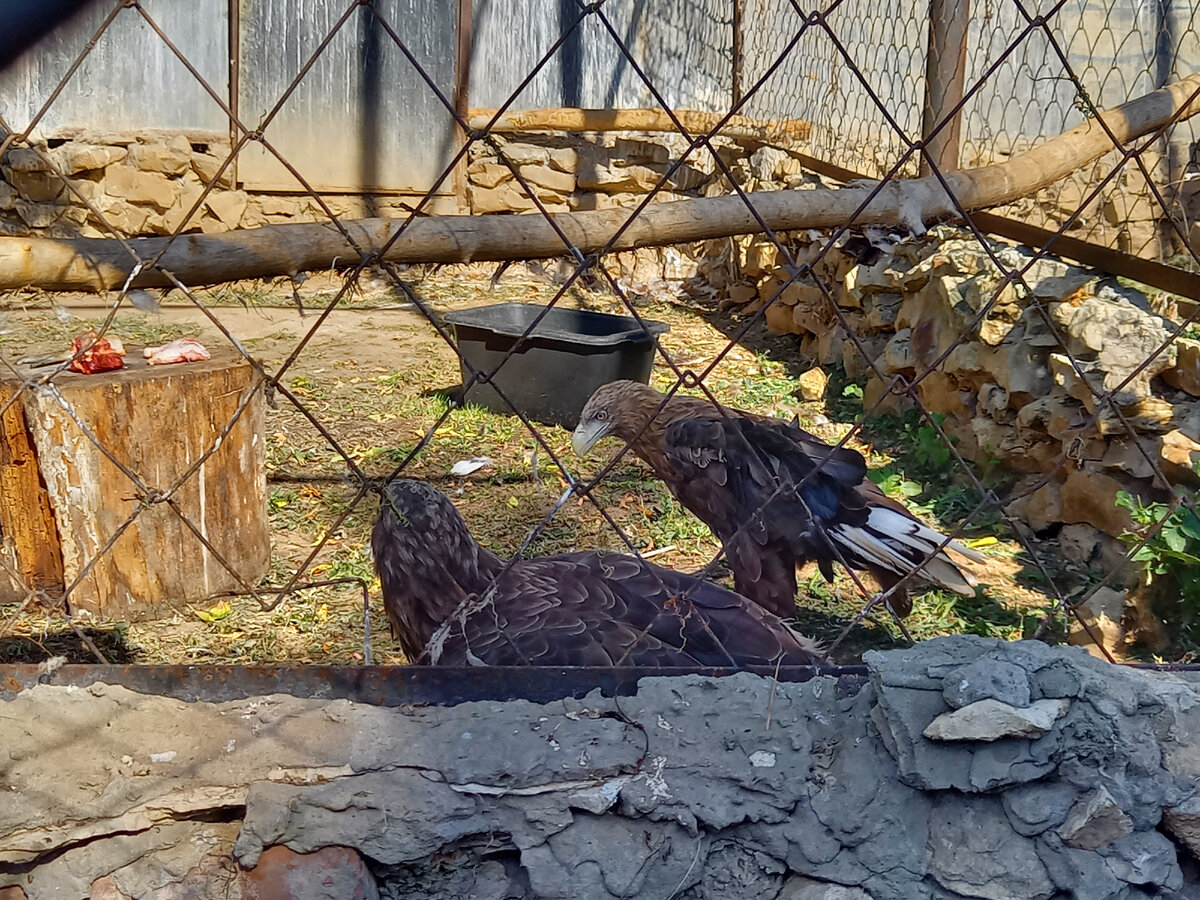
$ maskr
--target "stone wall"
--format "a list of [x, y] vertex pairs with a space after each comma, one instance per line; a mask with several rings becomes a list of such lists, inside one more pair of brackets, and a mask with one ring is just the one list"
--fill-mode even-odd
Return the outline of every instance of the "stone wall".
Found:
[[[222, 166], [232, 150], [228, 141], [207, 136], [165, 132], [142, 132], [136, 135], [81, 133], [69, 139], [48, 140], [33, 148], [11, 147], [0, 160], [0, 234], [35, 234], [53, 237], [111, 237], [80, 197], [89, 202], [122, 237], [170, 234], [182, 224], [206, 185], [216, 179], [216, 185], [182, 231], [212, 233], [271, 224], [324, 221], [329, 217], [312, 196], [296, 193], [254, 193], [235, 186]], [[413, 197], [383, 196], [369, 198], [348, 194], [322, 194], [323, 201], [335, 215], [347, 217], [402, 216], [416, 203]], [[457, 204], [443, 196], [429, 210], [438, 213], [457, 212]]]
[[1184, 900], [1200, 893], [1200, 685], [1194, 680], [1112, 666], [1077, 650], [958, 635], [899, 651], [867, 654], [869, 677], [775, 684], [759, 676], [648, 678], [631, 697], [566, 699], [542, 705], [524, 701], [388, 708], [275, 694], [222, 703], [179, 701], [98, 683], [84, 689], [43, 684], [0, 699], [5, 755], [0, 823], [0, 898], [45, 898], [372, 897], [407, 898], [763, 898], [767, 900], [1137, 900]]

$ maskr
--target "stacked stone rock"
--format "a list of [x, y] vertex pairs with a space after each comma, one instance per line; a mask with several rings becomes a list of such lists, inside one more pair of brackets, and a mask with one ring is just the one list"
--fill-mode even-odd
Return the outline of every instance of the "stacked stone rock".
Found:
[[[184, 231], [212, 233], [271, 224], [320, 221], [328, 217], [315, 199], [296, 193], [250, 193], [232, 186], [229, 167], [216, 178], [231, 150], [228, 141], [190, 138], [179, 133], [146, 133], [140, 136], [83, 134], [77, 138], [40, 144], [37, 149], [11, 147], [0, 160], [0, 234], [34, 234], [55, 237], [111, 237], [79, 197], [90, 203], [121, 236], [172, 234], [183, 222], [207, 184], [218, 179], [199, 210], [189, 219]], [[368, 200], [354, 196], [328, 196], [324, 201], [337, 216], [402, 215], [407, 200], [391, 197]]]
[[[984, 312], [1003, 281], [999, 269], [975, 237], [941, 226], [919, 240], [904, 240], [869, 265], [837, 250], [816, 263], [815, 271], [838, 306], [844, 325], [815, 281], [792, 283], [765, 313], [771, 330], [800, 334], [803, 348], [823, 365], [841, 364], [850, 378], [864, 380], [866, 409], [895, 412], [906, 400], [888, 391], [895, 375], [910, 379], [934, 364], [917, 388], [926, 409], [946, 415], [944, 425], [967, 460], [1019, 473], [1012, 493], [1018, 496], [1053, 472], [1049, 483], [1009, 507], [1036, 532], [1061, 524], [1083, 526], [1068, 533], [1072, 542], [1087, 543], [1090, 528], [1115, 539], [1132, 524], [1113, 499], [1120, 489], [1151, 498], [1159, 489], [1147, 453], [1174, 482], [1195, 485], [1194, 465], [1200, 460], [1200, 342], [1183, 336], [1169, 342], [1176, 326], [1152, 310], [1146, 296], [1108, 276], [1054, 259], [1041, 259], [1024, 273], [1032, 295], [1011, 283], [1003, 285], [994, 304]], [[757, 238], [744, 241], [739, 254], [741, 278], [728, 292], [747, 314], [763, 306], [788, 278], [775, 247]], [[1028, 249], [994, 243], [988, 247], [1007, 268], [1022, 269], [1032, 260]], [[816, 235], [795, 246], [797, 262], [813, 262], [823, 239]], [[1096, 395], [1111, 391], [1134, 432], [1131, 436], [1119, 417], [1096, 402]], [[1100, 539], [1092, 533], [1090, 554]]]

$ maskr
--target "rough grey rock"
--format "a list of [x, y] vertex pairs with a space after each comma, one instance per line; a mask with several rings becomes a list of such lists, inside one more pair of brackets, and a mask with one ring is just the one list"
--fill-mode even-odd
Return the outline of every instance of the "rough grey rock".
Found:
[[1057, 782], [1037, 782], [1030, 784], [1017, 786], [1004, 791], [1001, 798], [1010, 823], [1017, 833], [1026, 836], [1034, 836], [1060, 824], [1065, 820], [1077, 796], [1077, 791], [1072, 785]]
[[1071, 701], [1046, 699], [1036, 701], [1025, 707], [1019, 708], [989, 697], [938, 716], [923, 731], [924, 736], [932, 740], [949, 741], [993, 741], [1005, 738], [1037, 738], [1045, 734], [1057, 719], [1064, 715]]
[[874, 900], [871, 896], [860, 888], [844, 886], [816, 880], [802, 876], [792, 876], [783, 886], [776, 900]]
[[987, 898], [991, 900], [1045, 900], [1054, 894], [1054, 886], [1032, 841], [1015, 833], [1010, 826], [999, 799], [990, 797], [967, 798], [948, 792], [935, 800], [930, 822], [930, 867], [937, 882], [947, 889], [969, 897]]
[[981, 657], [944, 677], [943, 697], [950, 706], [957, 709], [983, 699], [992, 698], [1014, 707], [1024, 707], [1029, 705], [1031, 697], [1028, 673], [1019, 666], [1005, 661]]
[[1058, 833], [1066, 845], [1077, 849], [1095, 850], [1105, 846], [1129, 834], [1133, 828], [1131, 820], [1121, 811], [1111, 794], [1101, 785], [1076, 801], [1066, 819], [1058, 829]]

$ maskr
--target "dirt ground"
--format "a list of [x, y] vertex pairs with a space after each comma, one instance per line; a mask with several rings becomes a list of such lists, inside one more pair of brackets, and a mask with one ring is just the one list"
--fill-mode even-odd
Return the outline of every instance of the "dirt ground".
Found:
[[[372, 590], [369, 629], [374, 663], [404, 662], [388, 633], [366, 547], [375, 511], [371, 496], [350, 509], [356, 490], [345, 456], [372, 477], [391, 473], [441, 416], [461, 379], [456, 354], [409, 298], [380, 276], [369, 276], [321, 322], [321, 313], [343, 284], [339, 275], [309, 277], [299, 288], [302, 316], [289, 282], [243, 283], [196, 292], [219, 322], [274, 373], [305, 343], [281, 379], [337, 442], [340, 452], [285, 398], [267, 415], [268, 479], [274, 557], [263, 586], [339, 578], [362, 578]], [[0, 608], [0, 660], [39, 659], [57, 653], [88, 662], [96, 657], [77, 637], [82, 630], [109, 661], [191, 663], [355, 663], [364, 660], [362, 591], [354, 584], [292, 592], [267, 613], [252, 598], [223, 599], [203, 608], [181, 606], [171, 618], [148, 623], [66, 621], [62, 609]], [[559, 497], [568, 482], [518, 419], [468, 407], [451, 411], [403, 474], [429, 480], [453, 496], [477, 539], [502, 555], [515, 553]], [[842, 402], [840, 373], [832, 373], [829, 402], [799, 400], [797, 377], [811, 367], [793, 336], [772, 336], [759, 324], [729, 343], [745, 326], [707, 300], [639, 297], [638, 313], [671, 324], [660, 343], [677, 364], [698, 370], [722, 356], [706, 384], [719, 399], [734, 406], [800, 418], [803, 425], [829, 441], [840, 439], [853, 424], [853, 403]], [[967, 533], [989, 557], [980, 574], [986, 585], [973, 599], [933, 592], [918, 597], [907, 626], [915, 638], [964, 631], [1007, 637], [1027, 635], [1053, 606], [996, 516], [968, 523]], [[596, 492], [632, 545], [659, 565], [700, 570], [720, 548], [705, 527], [682, 509], [641, 463], [626, 456]], [[72, 335], [104, 320], [109, 307], [96, 296], [26, 293], [1, 297], [0, 352], [7, 359], [62, 351]], [[412, 268], [405, 273], [412, 291], [438, 317], [452, 310], [512, 300], [547, 302], [557, 289], [552, 279], [515, 265], [493, 284], [493, 267], [464, 266], [427, 273]], [[135, 347], [187, 335], [216, 346], [228, 339], [189, 299], [176, 292], [163, 298], [160, 312], [144, 313], [122, 305], [112, 331]], [[828, 586], [816, 571], [804, 571], [799, 626], [829, 643], [845, 631], [864, 602], [858, 588], [844, 576]], [[627, 546], [589, 502], [574, 499], [541, 532], [526, 552], [540, 554], [583, 548]], [[854, 439], [875, 466], [892, 466], [914, 504], [948, 488], [899, 469], [891, 446], [905, 436], [884, 431], [870, 444]], [[835, 656], [853, 662], [866, 647], [904, 643], [893, 623], [872, 617], [852, 629]], [[585, 461], [572, 456], [567, 430], [540, 426], [546, 445], [576, 476], [596, 473], [619, 448], [611, 440]], [[621, 313], [621, 302], [611, 293], [572, 287], [561, 302], [568, 306]], [[492, 463], [465, 478], [449, 474], [455, 461], [486, 455]], [[665, 389], [675, 378], [660, 359], [651, 382]]]

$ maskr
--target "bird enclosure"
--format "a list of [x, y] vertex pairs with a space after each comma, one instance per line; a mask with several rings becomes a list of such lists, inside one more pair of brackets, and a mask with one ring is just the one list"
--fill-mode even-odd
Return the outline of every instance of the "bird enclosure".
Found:
[[[296, 879], [349, 896], [812, 897], [1183, 897], [1200, 883], [1195, 665], [1200, 618], [1200, 242], [1195, 228], [1200, 39], [1193, 7], [1114, 0], [822, 0], [301, 0], [100, 0], [70, 4], [20, 3], [12, 38], [0, 33], [0, 720], [0, 783], [0, 898], [259, 896], [246, 879]], [[637, 357], [606, 369], [586, 355], [619, 338]]]
[[[12, 660], [49, 656], [137, 662], [404, 662], [383, 616], [368, 538], [384, 485], [397, 477], [425, 479], [452, 497], [477, 540], [503, 560], [601, 548], [733, 584], [723, 543], [646, 464], [614, 440], [596, 460], [575, 457], [568, 429], [463, 402], [464, 393], [496, 391], [544, 315], [483, 368], [461, 356], [448, 315], [507, 302], [614, 314], [671, 326], [653, 335], [652, 388], [787, 422], [866, 459], [864, 490], [972, 555], [975, 586], [929, 587], [930, 569], [900, 579], [912, 613], [893, 617], [868, 566], [800, 560], [796, 616], [839, 662], [856, 663], [864, 649], [957, 632], [1077, 641], [1108, 657], [1189, 660], [1200, 598], [1190, 564], [1200, 553], [1194, 494], [1200, 450], [1200, 346], [1193, 326], [1200, 289], [1192, 232], [1193, 122], [1200, 85], [1192, 14], [1111, 3], [873, 5], [847, 0], [821, 8], [743, 2], [557, 4], [549, 16], [525, 2], [400, 3], [210, 4], [203, 14], [167, 3], [89, 4], [8, 63], [0, 119], [0, 284], [5, 293], [6, 425], [60, 400], [94, 457], [122, 463], [105, 479], [71, 485], [75, 514], [105, 522], [69, 565], [32, 535], [67, 525], [66, 502], [25, 521], [26, 499], [53, 487], [8, 450], [3, 475], [10, 602], [0, 609], [0, 654]], [[159, 438], [92, 426], [106, 415], [71, 398], [67, 359], [35, 370], [17, 360], [56, 355], [88, 327], [135, 347], [191, 336], [240, 363], [262, 391], [218, 413], [206, 387], [148, 415], [179, 442], [201, 408], [206, 436], [186, 441], [178, 470], [133, 447]], [[116, 614], [97, 586], [122, 538], [161, 518], [205, 579], [183, 564], [148, 605], [171, 611], [150, 626]], [[237, 436], [264, 454], [266, 495], [216, 479], [198, 461]], [[211, 499], [235, 500], [217, 538], [176, 495], [203, 473]], [[27, 530], [25, 557], [47, 556], [34, 579], [12, 545]], [[264, 556], [257, 517], [269, 522], [271, 551]]]

